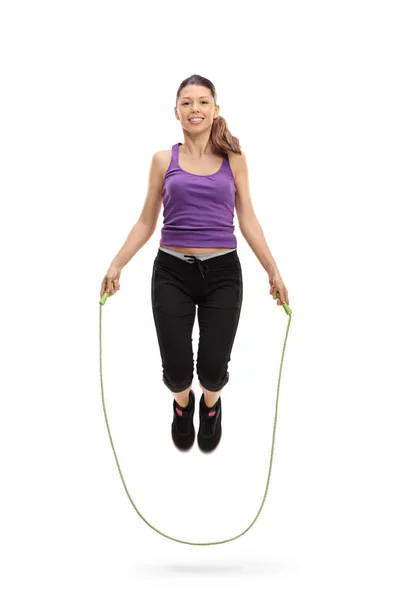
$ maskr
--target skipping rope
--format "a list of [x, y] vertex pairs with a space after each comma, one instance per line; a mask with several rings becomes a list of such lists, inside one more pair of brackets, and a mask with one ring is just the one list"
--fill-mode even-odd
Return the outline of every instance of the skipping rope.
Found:
[[[109, 295], [109, 292], [105, 292], [99, 302], [100, 306], [99, 321], [100, 343], [100, 376], [102, 400], [105, 419], [112, 448], [122, 482], [129, 499], [137, 513], [148, 526], [161, 535], [171, 540], [179, 543], [197, 546], [204, 546], [221, 544], [233, 541], [244, 535], [253, 525], [257, 519], [263, 507], [267, 493], [269, 484], [272, 464], [275, 437], [280, 383], [284, 354], [291, 320], [292, 311], [284, 301], [282, 305], [289, 318], [283, 348], [278, 380], [278, 384], [275, 411], [272, 444], [268, 477], [263, 500], [260, 508], [255, 518], [249, 526], [243, 532], [236, 536], [225, 540], [205, 543], [184, 541], [172, 537], [158, 530], [147, 521], [139, 511], [132, 499], [125, 483], [120, 467], [112, 439], [105, 406], [102, 371], [102, 309]], [[279, 291], [275, 294], [280, 298]]]

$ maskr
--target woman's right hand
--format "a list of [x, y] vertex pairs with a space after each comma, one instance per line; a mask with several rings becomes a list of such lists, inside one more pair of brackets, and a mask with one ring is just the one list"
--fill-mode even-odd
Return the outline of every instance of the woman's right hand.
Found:
[[[122, 269], [118, 267], [112, 262], [102, 282], [100, 294], [100, 299], [105, 292], [109, 292], [110, 296], [116, 293], [120, 289], [120, 285], [119, 280]], [[112, 285], [112, 281], [114, 282], [114, 286]]]

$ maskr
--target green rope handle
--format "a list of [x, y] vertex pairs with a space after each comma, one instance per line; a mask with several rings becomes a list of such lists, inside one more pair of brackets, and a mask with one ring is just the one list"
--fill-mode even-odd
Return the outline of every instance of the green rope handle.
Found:
[[[196, 546], [206, 546], [227, 543], [235, 540], [244, 535], [253, 525], [258, 518], [260, 514], [264, 504], [268, 490], [272, 465], [276, 427], [280, 383], [284, 354], [290, 325], [292, 312], [285, 302], [281, 302], [283, 307], [289, 316], [280, 365], [275, 411], [271, 455], [267, 482], [263, 499], [259, 510], [256, 516], [250, 525], [241, 533], [235, 537], [220, 541], [203, 543], [197, 542], [190, 542], [177, 539], [170, 536], [158, 530], [147, 521], [139, 511], [132, 499], [130, 495], [124, 480], [115, 450], [108, 421], [104, 399], [104, 395], [102, 371], [102, 309], [110, 293], [106, 291], [99, 302], [100, 306], [100, 374], [102, 401], [105, 419], [112, 448], [123, 485], [130, 501], [137, 513], [148, 526], [161, 535], [175, 542]], [[276, 292], [277, 296], [280, 296], [279, 292]]]

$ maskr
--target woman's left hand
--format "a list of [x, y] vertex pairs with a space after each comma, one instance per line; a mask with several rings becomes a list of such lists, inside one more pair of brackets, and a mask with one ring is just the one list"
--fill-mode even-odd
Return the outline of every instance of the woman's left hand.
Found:
[[[282, 279], [279, 273], [269, 275], [269, 281], [271, 288], [270, 293], [275, 301], [276, 298], [278, 305], [282, 305], [282, 301], [289, 305], [289, 299], [288, 292]], [[279, 292], [279, 298], [277, 298], [277, 292]]]

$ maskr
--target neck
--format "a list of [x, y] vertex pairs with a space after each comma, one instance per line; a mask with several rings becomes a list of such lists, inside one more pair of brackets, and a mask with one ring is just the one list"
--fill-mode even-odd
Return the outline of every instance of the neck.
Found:
[[205, 132], [205, 133], [195, 137], [191, 137], [185, 133], [184, 136], [184, 143], [182, 147], [186, 153], [195, 159], [201, 159], [205, 155], [209, 155], [213, 154], [210, 141], [210, 137], [209, 132]]

